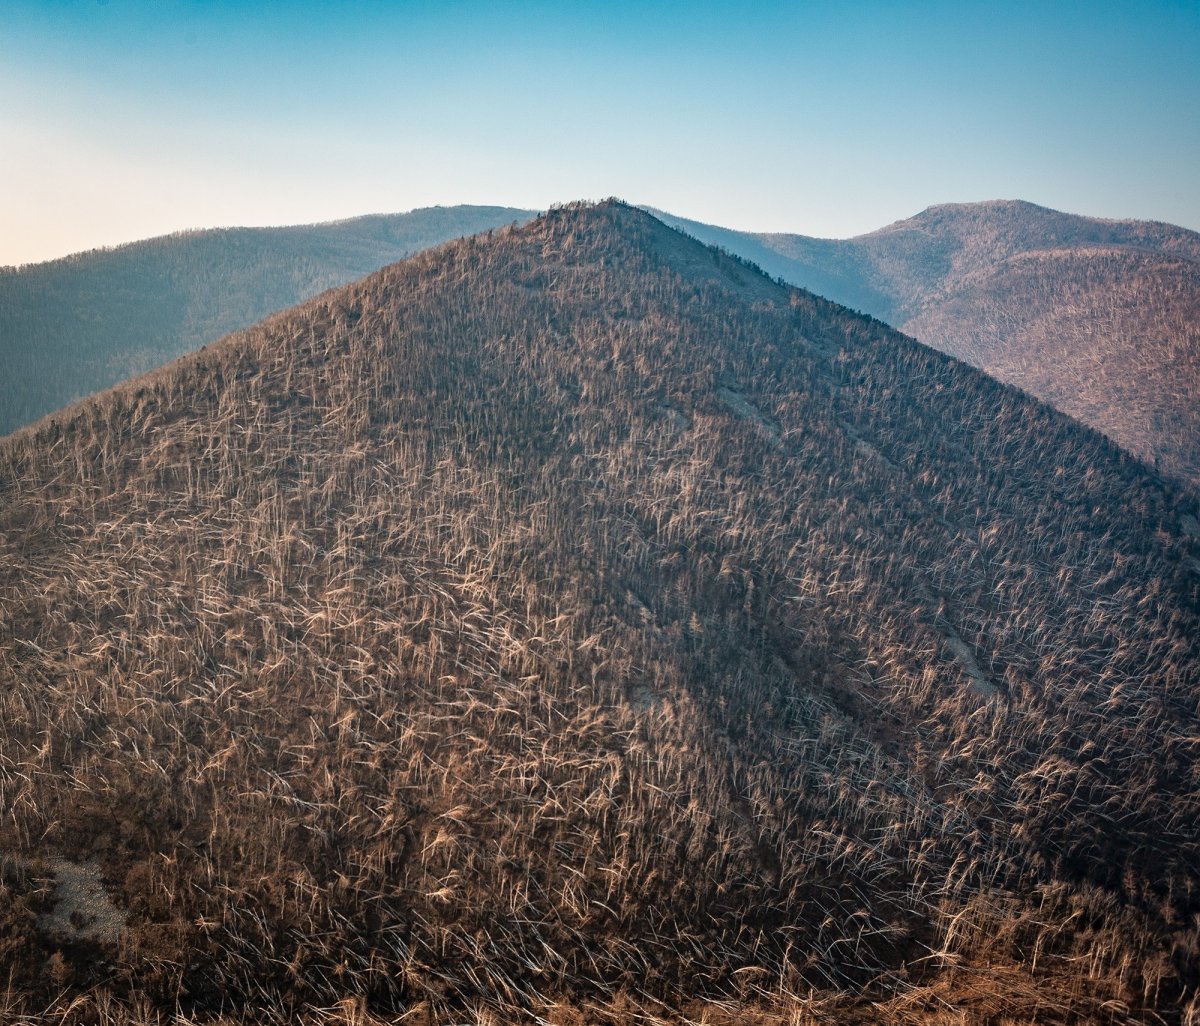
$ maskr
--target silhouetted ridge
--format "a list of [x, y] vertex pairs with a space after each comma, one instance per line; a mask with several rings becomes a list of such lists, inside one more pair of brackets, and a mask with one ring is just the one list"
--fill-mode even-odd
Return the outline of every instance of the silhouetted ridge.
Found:
[[182, 1014], [190, 1023], [651, 1023], [944, 1022], [948, 1007], [969, 1023], [1172, 1023], [1194, 1014], [1198, 978], [1200, 527], [1195, 504], [1096, 433], [869, 319], [768, 279], [623, 203], [558, 207], [526, 225], [445, 244], [302, 305], [0, 443], [0, 939], [0, 1010], [13, 1021], [123, 1024]]

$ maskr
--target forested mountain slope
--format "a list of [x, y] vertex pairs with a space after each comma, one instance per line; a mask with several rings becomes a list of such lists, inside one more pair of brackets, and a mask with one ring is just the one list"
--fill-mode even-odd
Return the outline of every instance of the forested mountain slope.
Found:
[[1200, 532], [1194, 496], [1163, 483], [1101, 436], [954, 360], [824, 300], [779, 285], [637, 210], [615, 203], [557, 209], [525, 226], [453, 243], [372, 275], [0, 441], [0, 1015], [32, 1023], [508, 1023], [1184, 1023], [1200, 981]]
[[329, 288], [342, 285], [429, 246], [529, 218], [532, 212], [507, 208], [462, 206], [419, 210], [404, 214], [369, 216], [335, 223], [278, 228], [231, 228], [182, 233], [34, 265], [0, 268], [0, 434], [6, 433], [83, 396], [149, 370]]
[[[941, 206], [868, 235], [846, 240], [742, 233], [654, 212], [665, 221], [756, 263], [773, 275], [870, 314], [1033, 394], [1105, 433], [1131, 452], [1179, 480], [1200, 485], [1200, 235], [1165, 224], [1080, 218], [1018, 201]], [[439, 242], [529, 218], [533, 212], [500, 207], [453, 207], [278, 229], [232, 229], [187, 233], [28, 267], [0, 269], [0, 434], [14, 429], [66, 403], [197, 348], [268, 314]]]
[[1022, 388], [1105, 433], [1133, 453], [1177, 479], [1200, 485], [1200, 234], [1162, 223], [1105, 220], [1065, 214], [1020, 201], [937, 206], [873, 233], [846, 240], [735, 232], [661, 214], [665, 221], [759, 263], [766, 271], [884, 320], [923, 341]]

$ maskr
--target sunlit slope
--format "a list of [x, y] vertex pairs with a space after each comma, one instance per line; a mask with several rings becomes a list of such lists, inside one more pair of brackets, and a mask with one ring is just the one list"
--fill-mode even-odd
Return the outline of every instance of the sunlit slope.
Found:
[[838, 1021], [979, 1023], [1180, 1022], [1198, 981], [1200, 568], [1195, 500], [1159, 482], [1103, 438], [967, 367], [825, 301], [782, 287], [631, 208], [613, 203], [556, 210], [526, 226], [432, 250], [296, 309], [0, 443], [0, 973], [10, 1019], [128, 1023], [158, 1012], [198, 1022], [804, 1022], [819, 1012]]

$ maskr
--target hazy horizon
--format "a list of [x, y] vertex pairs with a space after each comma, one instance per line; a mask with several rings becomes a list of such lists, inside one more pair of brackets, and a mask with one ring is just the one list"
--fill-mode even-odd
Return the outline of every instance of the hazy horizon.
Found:
[[[992, 197], [975, 200], [948, 200], [900, 215], [887, 222], [853, 235], [843, 236], [821, 236], [806, 232], [788, 232], [772, 227], [748, 227], [704, 221], [701, 216], [655, 206], [618, 196], [597, 196], [555, 200], [540, 207], [520, 207], [514, 204], [481, 201], [469, 203], [433, 203], [407, 209], [366, 211], [362, 213], [303, 222], [283, 221], [264, 223], [239, 223], [181, 226], [152, 234], [108, 242], [20, 263], [0, 264], [7, 269], [26, 267], [85, 255], [91, 252], [114, 250], [152, 240], [212, 231], [260, 230], [317, 227], [323, 225], [333, 225], [379, 217], [402, 217], [428, 209], [474, 207], [540, 211], [575, 202], [595, 202], [615, 198], [650, 212], [748, 235], [774, 234], [803, 236], [830, 241], [847, 241], [886, 228], [917, 216], [934, 207], [945, 206], [966, 206], [989, 203], [1026, 202], [1049, 209], [1056, 209], [1019, 197]], [[1058, 210], [1058, 212], [1077, 216], [1096, 217], [1086, 211]], [[1114, 218], [1129, 221], [1150, 219]]]
[[1200, 161], [1199, 9], [1193, 4], [1019, 6], [994, 11], [933, 2], [899, 10], [885, 4], [769, 4], [746, 12], [715, 4], [596, 7], [401, 4], [352, 9], [307, 3], [266, 11], [235, 2], [65, 4], [16, 0], [0, 10], [0, 86], [12, 100], [0, 114], [9, 157], [0, 170], [0, 265], [29, 263], [187, 229], [298, 224], [467, 203], [542, 209], [553, 203], [613, 195], [730, 228], [847, 238], [911, 216], [932, 204], [1009, 198], [1090, 216], [1164, 221], [1200, 231], [1200, 201], [1191, 179]]

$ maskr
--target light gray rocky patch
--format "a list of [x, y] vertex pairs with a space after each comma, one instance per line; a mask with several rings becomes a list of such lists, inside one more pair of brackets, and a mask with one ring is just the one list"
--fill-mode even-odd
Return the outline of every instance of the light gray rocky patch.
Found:
[[775, 444], [779, 443], [781, 435], [779, 427], [768, 418], [742, 394], [732, 389], [725, 387], [718, 387], [715, 394], [737, 415], [749, 420], [769, 439]]
[[947, 645], [970, 679], [972, 686], [976, 692], [985, 697], [991, 697], [996, 694], [997, 689], [982, 671], [970, 648], [953, 630], [946, 628], [943, 633]]
[[55, 857], [48, 862], [55, 885], [52, 910], [39, 917], [38, 925], [44, 932], [66, 940], [115, 944], [126, 921], [126, 914], [114, 905], [102, 882], [98, 865], [93, 861], [80, 864]]

